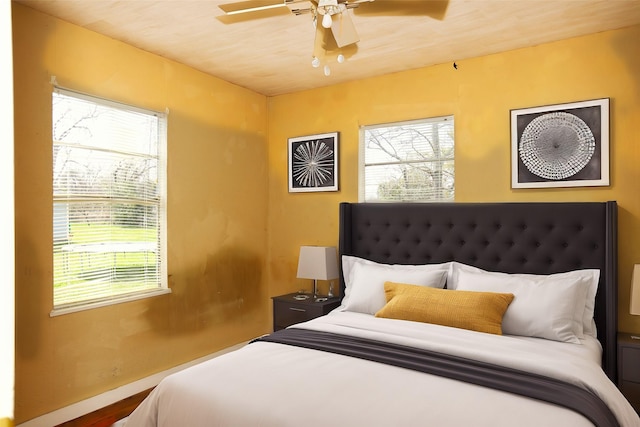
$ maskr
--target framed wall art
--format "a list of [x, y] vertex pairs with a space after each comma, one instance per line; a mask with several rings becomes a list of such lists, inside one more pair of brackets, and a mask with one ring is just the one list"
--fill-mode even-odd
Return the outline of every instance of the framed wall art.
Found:
[[289, 192], [305, 192], [338, 191], [338, 132], [327, 133], [293, 138], [288, 138], [288, 180]]
[[511, 110], [511, 156], [512, 188], [576, 187], [581, 186], [609, 186], [609, 98], [599, 99], [570, 103]]

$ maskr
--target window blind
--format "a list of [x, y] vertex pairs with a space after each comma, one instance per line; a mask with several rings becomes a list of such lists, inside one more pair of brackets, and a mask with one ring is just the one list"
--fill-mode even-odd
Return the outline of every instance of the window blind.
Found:
[[363, 126], [361, 130], [360, 171], [360, 183], [359, 187], [360, 201], [392, 202], [397, 201], [453, 201], [455, 188], [454, 163], [454, 123], [453, 116], [378, 125]]
[[166, 115], [56, 88], [52, 96], [53, 176], [53, 203], [54, 309], [112, 299], [132, 294], [166, 288], [164, 237], [166, 224], [164, 209], [166, 161], [163, 156], [166, 139]]

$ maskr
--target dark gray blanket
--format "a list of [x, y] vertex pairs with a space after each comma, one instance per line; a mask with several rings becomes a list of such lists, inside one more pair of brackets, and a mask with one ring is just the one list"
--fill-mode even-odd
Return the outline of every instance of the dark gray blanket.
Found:
[[619, 427], [619, 423], [610, 409], [597, 395], [586, 389], [549, 377], [446, 354], [395, 344], [321, 331], [291, 328], [281, 330], [254, 340], [284, 344], [329, 352], [387, 364], [475, 384], [532, 398], [562, 406], [580, 413], [598, 427]]

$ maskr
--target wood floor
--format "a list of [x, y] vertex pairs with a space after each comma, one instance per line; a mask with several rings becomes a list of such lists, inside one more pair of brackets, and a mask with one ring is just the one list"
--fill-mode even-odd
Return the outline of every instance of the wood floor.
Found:
[[70, 421], [61, 424], [55, 427], [109, 427], [117, 421], [129, 415], [153, 389], [149, 389], [129, 397], [106, 407]]

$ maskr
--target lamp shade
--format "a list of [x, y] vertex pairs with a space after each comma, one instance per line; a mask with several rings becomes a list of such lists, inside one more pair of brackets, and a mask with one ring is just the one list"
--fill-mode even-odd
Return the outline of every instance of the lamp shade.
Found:
[[634, 267], [632, 277], [630, 297], [630, 314], [635, 315], [640, 315], [640, 264], [636, 264]]
[[335, 247], [311, 246], [301, 246], [298, 263], [297, 278], [320, 280], [329, 280], [338, 278], [337, 252]]

